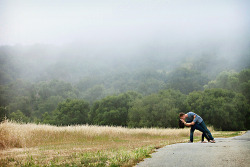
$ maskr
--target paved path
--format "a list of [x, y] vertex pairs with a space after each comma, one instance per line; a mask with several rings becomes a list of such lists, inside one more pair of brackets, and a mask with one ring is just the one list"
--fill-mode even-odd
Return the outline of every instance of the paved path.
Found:
[[200, 167], [198, 166], [205, 167], [250, 167], [250, 131], [247, 131], [244, 135], [230, 138], [216, 138], [216, 143], [182, 143], [170, 145], [160, 149], [156, 152], [152, 154], [152, 158], [148, 158], [136, 165], [139, 167]]

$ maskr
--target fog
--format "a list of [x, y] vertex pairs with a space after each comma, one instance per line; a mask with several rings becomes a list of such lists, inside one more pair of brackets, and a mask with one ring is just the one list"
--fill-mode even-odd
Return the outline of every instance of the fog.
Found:
[[[200, 112], [213, 114], [216, 112], [219, 118], [232, 114], [243, 118], [247, 117], [249, 100], [250, 76], [250, 0], [0, 0], [0, 121], [7, 118], [11, 120], [59, 125], [82, 124], [90, 124], [124, 126], [129, 126], [129, 120], [132, 126], [145, 127], [177, 127], [177, 112], [197, 111], [204, 107]], [[239, 124], [236, 119], [231, 129], [225, 126], [223, 130], [245, 130], [246, 119], [242, 119]], [[209, 125], [222, 129], [225, 123], [211, 121]]]
[[[75, 63], [88, 62], [84, 68], [91, 68], [95, 66], [115, 65], [111, 67], [134, 66], [138, 67], [145, 66], [151, 63], [156, 70], [161, 69], [167, 70], [160, 64], [164, 62], [170, 66], [176, 66], [188, 60], [200, 59], [202, 57], [206, 57], [211, 60], [219, 60], [220, 65], [231, 64], [230, 68], [239, 64], [236, 63], [245, 63], [242, 67], [246, 67], [250, 64], [245, 61], [249, 55], [250, 47], [250, 2], [246, 0], [212, 0], [208, 1], [202, 0], [143, 0], [74, 0], [38, 0], [34, 1], [24, 0], [0, 0], [0, 44], [2, 47], [11, 46], [14, 55], [22, 56], [35, 68], [42, 68], [38, 71], [48, 70], [52, 66], [56, 66], [57, 62], [61, 61], [65, 62], [72, 61]], [[147, 60], [147, 63], [142, 65], [140, 63], [142, 59]], [[86, 61], [86, 58], [92, 58], [92, 61]], [[93, 61], [98, 59], [99, 63]], [[228, 69], [226, 68], [219, 68], [222, 70]]]
[[10, 44], [32, 44], [37, 43], [61, 45], [72, 43], [79, 43], [110, 48], [121, 45], [124, 47], [131, 47], [134, 45], [153, 43], [160, 45], [173, 45], [180, 44], [184, 46], [196, 45], [201, 42], [216, 42], [221, 43], [226, 42], [230, 42], [248, 39], [249, 35], [249, 9], [250, 3], [246, 0], [238, 0], [206, 1], [190, 0], [192, 1], [178, 0], [174, 1], [150, 0], [143, 1], [137, 0], [119, 0], [121, 1], [111, 0], [106, 1], [100, 0], [85, 1], [75, 0], [71, 1], [63, 0], [41, 0], [33, 1], [23, 0], [19, 1], [5, 0], [1, 0], [0, 9], [1, 25], [1, 39], [0, 43], [3, 45]]

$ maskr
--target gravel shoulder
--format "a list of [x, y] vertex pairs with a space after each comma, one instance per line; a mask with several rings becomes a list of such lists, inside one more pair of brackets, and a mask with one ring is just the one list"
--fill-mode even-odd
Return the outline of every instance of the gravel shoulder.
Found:
[[214, 166], [218, 167], [222, 166], [233, 167], [249, 167], [250, 161], [250, 131], [248, 131], [241, 136], [238, 136], [230, 138], [215, 138], [216, 143], [181, 143], [177, 144], [169, 145], [163, 148], [159, 149], [154, 153], [152, 154], [152, 158], [148, 158], [138, 164], [137, 163], [137, 167], [174, 167], [172, 166], [180, 167], [184, 167], [191, 166], [195, 167], [199, 166], [206, 167], [214, 167]]

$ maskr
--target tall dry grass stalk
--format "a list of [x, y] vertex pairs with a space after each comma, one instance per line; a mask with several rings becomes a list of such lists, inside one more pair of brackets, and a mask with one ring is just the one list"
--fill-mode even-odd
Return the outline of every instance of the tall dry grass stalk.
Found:
[[0, 149], [13, 148], [18, 148], [31, 147], [59, 143], [75, 143], [87, 141], [103, 140], [118, 139], [128, 139], [135, 138], [160, 137], [172, 138], [187, 137], [189, 134], [189, 129], [171, 129], [149, 128], [137, 128], [133, 129], [121, 127], [104, 126], [82, 125], [70, 126], [60, 127], [48, 125], [26, 124], [22, 124], [8, 121], [4, 121], [4, 122], [0, 124]]

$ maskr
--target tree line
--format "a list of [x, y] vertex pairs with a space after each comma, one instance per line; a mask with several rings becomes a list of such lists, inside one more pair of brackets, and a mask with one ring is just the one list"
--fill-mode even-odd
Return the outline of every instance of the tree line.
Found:
[[[176, 128], [178, 125], [178, 113], [192, 111], [202, 116], [206, 123], [213, 126], [217, 129], [224, 130], [242, 130], [249, 129], [250, 113], [249, 93], [250, 83], [250, 69], [246, 69], [239, 73], [233, 72], [223, 72], [218, 75], [215, 80], [208, 82], [204, 90], [192, 91], [188, 95], [176, 89], [163, 89], [158, 92], [147, 95], [143, 95], [134, 91], [130, 91], [114, 95], [110, 95], [91, 103], [84, 99], [78, 98], [79, 92], [70, 84], [66, 84], [59, 81], [55, 81], [39, 85], [39, 91], [35, 91], [35, 86], [25, 84], [11, 85], [9, 89], [1, 89], [1, 93], [7, 91], [6, 96], [19, 95], [12, 101], [8, 101], [2, 96], [0, 111], [1, 111], [1, 119], [6, 115], [9, 119], [26, 122], [36, 122], [57, 125], [87, 124], [120, 126], [133, 127], [171, 127]], [[7, 107], [2, 107], [7, 103]], [[35, 113], [33, 109], [38, 109]]]
[[183, 112], [192, 111], [202, 116], [206, 123], [213, 126], [217, 129], [224, 130], [242, 130], [249, 129], [250, 114], [249, 105], [246, 98], [242, 94], [229, 90], [218, 88], [214, 88], [212, 89], [207, 89], [204, 91], [197, 91], [193, 92], [188, 95], [182, 94], [180, 91], [171, 89], [161, 91], [157, 93], [146, 96], [142, 96], [135, 92], [129, 92], [117, 95], [107, 97], [95, 102], [92, 106], [86, 101], [79, 99], [69, 99], [63, 102], [59, 103], [58, 107], [50, 114], [46, 111], [42, 116], [42, 122], [50, 124], [59, 125], [86, 124], [104, 125], [136, 127], [157, 127], [170, 128], [168, 127], [176, 128], [178, 125], [178, 113]]

